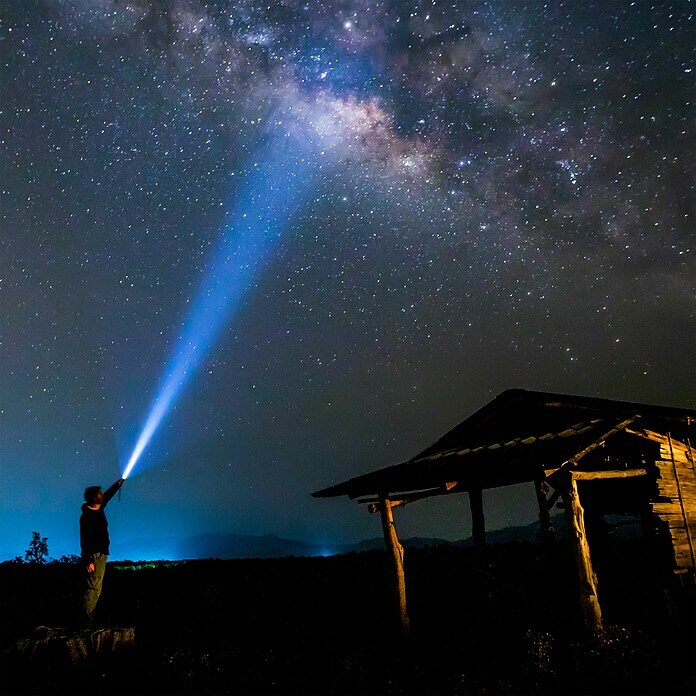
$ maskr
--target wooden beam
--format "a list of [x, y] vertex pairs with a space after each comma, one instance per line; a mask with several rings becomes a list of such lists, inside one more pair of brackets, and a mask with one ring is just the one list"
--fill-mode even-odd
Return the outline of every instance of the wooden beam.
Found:
[[561, 495], [561, 490], [555, 489], [551, 496], [547, 499], [546, 504], [547, 510], [551, 510], [558, 499]]
[[569, 481], [569, 485], [564, 495], [566, 515], [575, 557], [579, 583], [580, 599], [585, 628], [590, 632], [595, 633], [602, 631], [602, 615], [597, 592], [597, 579], [592, 566], [589, 545], [587, 540], [584, 519], [584, 511], [580, 501], [576, 481], [571, 477]]
[[[441, 486], [413, 493], [400, 493], [386, 496], [387, 500], [392, 503], [392, 507], [406, 505], [413, 502], [434, 496], [446, 495], [457, 491], [453, 490], [460, 484], [457, 482], [447, 482]], [[380, 497], [371, 497], [367, 498], [360, 498], [356, 501], [360, 504], [367, 504], [372, 508], [372, 512], [377, 511], [380, 500]]]
[[410, 630], [410, 621], [407, 611], [404, 566], [404, 548], [400, 543], [396, 532], [392, 510], [392, 503], [386, 496], [382, 496], [379, 505], [384, 537], [387, 549], [392, 560], [393, 575], [397, 597], [397, 612], [400, 622], [402, 636], [405, 638], [409, 636]]
[[483, 502], [482, 489], [479, 487], [471, 487], [468, 491], [470, 503], [472, 519], [472, 538], [474, 546], [479, 549], [485, 547], [485, 521], [483, 507]]
[[555, 539], [554, 529], [551, 520], [545, 488], [548, 489], [548, 485], [538, 479], [534, 481], [536, 497], [539, 508], [539, 517], [542, 543], [547, 544], [552, 543]]
[[545, 471], [545, 477], [555, 489], [558, 489], [569, 471], [573, 471], [580, 460], [593, 451], [604, 444], [606, 440], [615, 434], [627, 428], [638, 416], [637, 415], [618, 423], [610, 430], [606, 432], [593, 442], [562, 463], [561, 466], [555, 469], [550, 469]]
[[646, 476], [648, 472], [646, 469], [629, 469], [625, 470], [588, 471], [571, 471], [571, 475], [573, 479], [586, 481], [593, 480], [608, 479], [629, 478]]
[[565, 461], [561, 467], [562, 468], [569, 466], [574, 468], [582, 458], [602, 445], [610, 437], [628, 427], [638, 416], [636, 415], [619, 423], [613, 428], [604, 434], [599, 438], [572, 457]]

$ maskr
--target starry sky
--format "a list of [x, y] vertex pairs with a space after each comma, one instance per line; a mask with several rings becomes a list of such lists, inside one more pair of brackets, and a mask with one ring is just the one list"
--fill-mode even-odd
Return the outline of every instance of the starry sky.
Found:
[[[194, 343], [198, 351], [175, 380], [178, 391], [109, 513], [112, 539], [184, 537], [207, 532], [280, 535], [317, 543], [345, 543], [380, 535], [379, 520], [348, 499], [312, 500], [311, 491], [411, 457], [505, 389], [524, 388], [694, 408], [696, 379], [694, 300], [694, 2], [680, 1], [405, 0], [281, 0], [274, 2], [179, 0], [5, 0], [0, 5], [1, 171], [0, 559], [22, 554], [34, 529], [48, 537], [51, 556], [79, 552], [77, 521], [85, 485], [108, 485], [119, 477], [173, 363]], [[396, 515], [400, 534], [458, 539], [470, 535], [468, 499], [462, 495], [419, 502]], [[485, 493], [489, 528], [531, 522], [536, 516], [533, 490], [512, 489]]]

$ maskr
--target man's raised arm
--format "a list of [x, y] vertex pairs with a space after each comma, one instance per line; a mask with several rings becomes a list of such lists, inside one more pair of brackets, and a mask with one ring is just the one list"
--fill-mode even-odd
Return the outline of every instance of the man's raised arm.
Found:
[[120, 489], [123, 484], [124, 480], [123, 478], [119, 478], [114, 484], [105, 491], [102, 504], [102, 508], [106, 507], [107, 504], [116, 493]]

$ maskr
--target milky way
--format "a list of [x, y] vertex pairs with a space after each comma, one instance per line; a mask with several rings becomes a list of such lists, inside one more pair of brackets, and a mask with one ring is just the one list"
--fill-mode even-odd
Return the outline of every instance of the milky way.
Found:
[[[12, 0], [2, 3], [2, 359], [0, 366], [2, 557], [21, 554], [35, 528], [66, 553], [76, 548], [75, 520], [83, 486], [114, 481], [131, 451], [171, 355], [177, 355], [198, 293], [215, 269], [230, 217], [241, 209], [260, 216], [279, 191], [298, 191], [273, 210], [279, 233], [227, 319], [143, 459], [142, 474], [128, 481], [124, 503], [110, 513], [119, 540], [218, 531], [283, 534], [314, 541], [354, 540], [379, 533], [376, 521], [354, 503], [311, 500], [309, 492], [371, 469], [411, 457], [505, 388], [518, 387], [694, 407], [694, 140], [693, 2], [410, 2], [235, 2], [86, 0], [44, 2]], [[468, 500], [455, 498], [411, 507], [397, 521], [404, 533], [457, 538], [468, 535]], [[522, 493], [504, 493], [487, 501], [491, 526], [531, 521], [535, 512]]]

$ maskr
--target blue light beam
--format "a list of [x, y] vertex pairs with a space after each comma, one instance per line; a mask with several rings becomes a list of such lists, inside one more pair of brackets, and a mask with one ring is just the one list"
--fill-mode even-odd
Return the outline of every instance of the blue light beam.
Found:
[[183, 389], [226, 325], [234, 315], [247, 291], [257, 278], [270, 254], [275, 248], [284, 231], [301, 208], [321, 169], [323, 153], [306, 131], [296, 134], [286, 133], [267, 142], [252, 166], [238, 198], [237, 205], [224, 227], [221, 242], [209, 270], [202, 282], [191, 311], [161, 380], [144, 425], [122, 475], [127, 478], [149, 444], [162, 421], [178, 400]]

